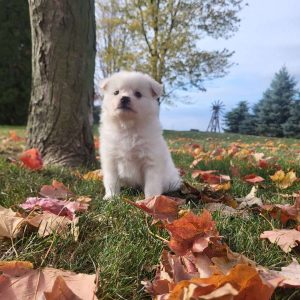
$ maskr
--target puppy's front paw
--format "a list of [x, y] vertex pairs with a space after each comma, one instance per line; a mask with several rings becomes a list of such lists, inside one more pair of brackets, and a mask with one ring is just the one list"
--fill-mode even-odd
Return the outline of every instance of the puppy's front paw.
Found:
[[105, 200], [109, 200], [113, 198], [115, 196], [112, 194], [104, 194], [106, 195], [102, 198]]

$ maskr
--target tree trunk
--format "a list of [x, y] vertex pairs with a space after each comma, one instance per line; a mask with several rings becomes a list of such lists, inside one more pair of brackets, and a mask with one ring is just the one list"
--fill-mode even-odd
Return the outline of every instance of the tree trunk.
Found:
[[28, 134], [28, 146], [38, 148], [42, 155], [45, 164], [57, 164], [69, 166], [87, 165], [95, 162], [95, 154], [92, 131], [90, 124], [89, 116], [93, 102], [93, 87], [96, 48], [95, 43], [95, 19], [94, 0], [28, 0], [31, 20], [32, 42], [32, 89], [27, 128]]

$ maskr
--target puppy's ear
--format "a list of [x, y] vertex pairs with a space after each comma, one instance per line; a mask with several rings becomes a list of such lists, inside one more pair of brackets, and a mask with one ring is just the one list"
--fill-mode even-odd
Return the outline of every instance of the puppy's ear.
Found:
[[159, 83], [150, 77], [149, 78], [151, 89], [152, 95], [154, 98], [158, 98], [161, 97], [161, 96], [163, 92], [163, 85]]
[[100, 87], [102, 91], [105, 91], [107, 88], [109, 82], [109, 78], [106, 78], [100, 81]]

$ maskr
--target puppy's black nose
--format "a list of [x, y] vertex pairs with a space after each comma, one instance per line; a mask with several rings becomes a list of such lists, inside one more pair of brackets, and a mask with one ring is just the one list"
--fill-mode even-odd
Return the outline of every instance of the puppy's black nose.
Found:
[[120, 99], [120, 101], [121, 105], [126, 106], [130, 103], [130, 97], [124, 96]]

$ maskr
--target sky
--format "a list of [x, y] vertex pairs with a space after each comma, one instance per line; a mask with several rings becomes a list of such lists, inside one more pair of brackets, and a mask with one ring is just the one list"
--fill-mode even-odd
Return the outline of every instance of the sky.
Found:
[[[206, 50], [213, 50], [226, 48], [236, 52], [231, 59], [236, 65], [231, 68], [229, 74], [222, 78], [213, 80], [205, 83], [206, 92], [190, 91], [183, 91], [179, 93], [177, 102], [172, 106], [162, 105], [160, 115], [161, 122], [164, 129], [181, 130], [198, 129], [202, 131], [206, 131], [211, 115], [211, 103], [216, 100], [222, 100], [225, 105], [225, 112], [231, 109], [241, 100], [247, 100], [251, 106], [261, 99], [263, 93], [269, 86], [274, 75], [285, 64], [290, 74], [300, 83], [300, 0], [248, 0], [248, 5], [239, 14], [241, 21], [239, 30], [230, 40], [215, 40], [208, 38], [201, 41], [202, 48]], [[183, 103], [180, 99], [190, 99], [192, 104]]]

